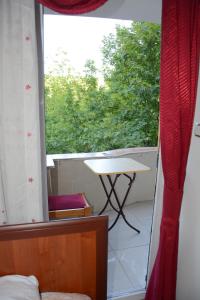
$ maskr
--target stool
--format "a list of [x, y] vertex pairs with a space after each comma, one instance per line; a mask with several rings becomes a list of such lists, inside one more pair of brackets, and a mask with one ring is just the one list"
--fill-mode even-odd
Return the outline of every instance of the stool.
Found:
[[90, 216], [92, 213], [92, 209], [90, 205], [88, 203], [83, 193], [77, 193], [79, 194], [59, 195], [48, 196], [49, 208], [49, 219], [60, 219], [77, 217], [81, 217]]

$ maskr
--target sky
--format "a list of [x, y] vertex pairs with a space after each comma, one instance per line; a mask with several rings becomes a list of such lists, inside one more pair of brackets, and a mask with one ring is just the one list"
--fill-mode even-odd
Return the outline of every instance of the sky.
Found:
[[101, 53], [100, 49], [102, 44], [102, 38], [110, 33], [115, 33], [115, 28], [117, 24], [130, 27], [131, 21], [97, 18], [72, 16], [54, 15], [44, 15], [44, 46], [45, 68], [45, 73], [48, 73], [53, 67], [56, 56], [56, 54], [61, 53], [63, 50], [67, 52], [67, 57], [71, 65], [75, 71], [81, 73], [87, 59], [94, 59], [97, 68], [101, 68]]

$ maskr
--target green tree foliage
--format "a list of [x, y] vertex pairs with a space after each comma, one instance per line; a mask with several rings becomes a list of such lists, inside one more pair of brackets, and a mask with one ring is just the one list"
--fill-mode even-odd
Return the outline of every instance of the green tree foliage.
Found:
[[65, 56], [63, 63], [56, 66], [56, 72], [46, 75], [45, 82], [46, 108], [46, 133], [47, 153], [61, 153], [102, 151], [113, 149], [140, 146], [153, 146], [157, 144], [158, 113], [159, 81], [160, 28], [159, 25], [143, 22], [139, 23], [133, 22], [130, 28], [122, 27], [117, 27], [115, 35], [110, 35], [104, 38], [102, 47], [103, 61], [103, 66], [102, 75], [104, 79], [104, 84], [99, 86], [98, 79], [98, 71], [93, 60], [88, 60], [85, 65], [84, 75], [78, 77], [69, 67]]

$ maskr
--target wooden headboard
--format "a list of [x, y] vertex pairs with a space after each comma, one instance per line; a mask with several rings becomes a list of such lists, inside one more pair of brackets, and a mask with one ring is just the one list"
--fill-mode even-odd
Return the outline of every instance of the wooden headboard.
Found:
[[48, 291], [73, 292], [87, 294], [94, 300], [106, 300], [107, 278], [107, 233], [108, 219], [103, 215], [98, 217], [91, 217], [44, 223], [4, 226], [0, 227], [0, 276], [9, 274], [34, 275], [38, 278], [41, 292]]

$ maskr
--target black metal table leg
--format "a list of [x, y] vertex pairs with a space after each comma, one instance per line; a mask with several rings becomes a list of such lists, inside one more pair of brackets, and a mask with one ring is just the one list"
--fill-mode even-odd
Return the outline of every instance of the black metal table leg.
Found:
[[[136, 228], [130, 224], [126, 218], [125, 213], [124, 215], [123, 209], [127, 199], [129, 193], [133, 183], [134, 183], [136, 177], [136, 173], [133, 173], [133, 174], [132, 178], [130, 175], [124, 174], [117, 174], [113, 182], [110, 175], [107, 175], [108, 181], [109, 183], [111, 188], [109, 194], [108, 192], [104, 182], [101, 175], [99, 176], [101, 180], [103, 187], [107, 197], [107, 200], [105, 205], [101, 211], [100, 214], [105, 211], [105, 210], [109, 203], [113, 209], [117, 212], [117, 215], [113, 223], [109, 228], [110, 231], [113, 227], [114, 227], [118, 220], [120, 216], [120, 214], [127, 225], [138, 233], [140, 233], [140, 231]], [[122, 203], [120, 203], [118, 196], [115, 189], [116, 182], [120, 175], [122, 175], [126, 176], [129, 180], [130, 181]], [[113, 193], [118, 206], [117, 210], [116, 208], [111, 201], [111, 196], [112, 194]]]
[[113, 192], [114, 188], [118, 178], [119, 178], [119, 177], [118, 173], [115, 177], [113, 184], [113, 186], [111, 188], [110, 192], [108, 193], [107, 189], [102, 176], [100, 174], [99, 177], [100, 179], [105, 192], [107, 197], [107, 200], [103, 208], [99, 213], [100, 216], [103, 212], [104, 212], [108, 205], [109, 203], [111, 207], [118, 213], [118, 211], [113, 204], [111, 200], [111, 196]]

